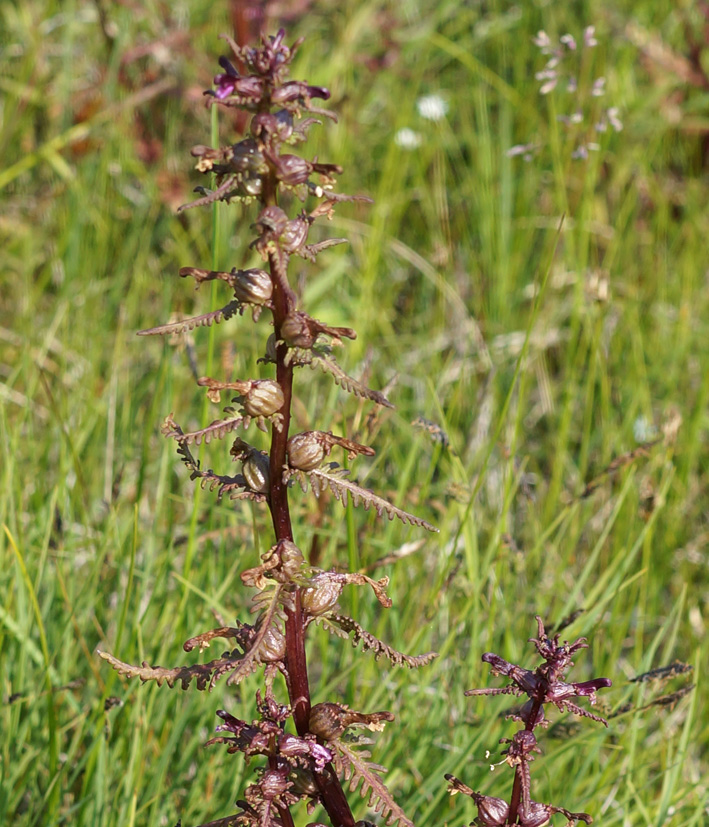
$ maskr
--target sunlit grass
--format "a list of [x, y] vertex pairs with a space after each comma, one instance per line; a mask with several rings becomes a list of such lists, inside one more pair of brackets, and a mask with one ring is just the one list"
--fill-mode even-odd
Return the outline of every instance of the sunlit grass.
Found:
[[[493, 682], [479, 656], [489, 650], [524, 664], [536, 613], [553, 623], [583, 607], [565, 635], [588, 635], [592, 647], [577, 657], [576, 675], [612, 677], [606, 713], [632, 706], [604, 728], [584, 725], [563, 740], [541, 736], [534, 797], [590, 813], [603, 825], [704, 824], [709, 727], [702, 685], [706, 665], [709, 324], [706, 188], [700, 91], [639, 55], [642, 32], [679, 56], [689, 52], [674, 3], [614, 4], [577, 18], [560, 6], [478, 6], [352, 3], [338, 9], [317, 4], [290, 31], [308, 36], [293, 74], [330, 86], [340, 122], [315, 129], [307, 151], [343, 165], [342, 190], [372, 194], [374, 206], [341, 208], [331, 231], [352, 241], [302, 268], [307, 308], [315, 317], [356, 328], [359, 336], [339, 358], [354, 376], [368, 366], [370, 387], [391, 386], [396, 412], [382, 414], [373, 429], [374, 461], [355, 466], [360, 479], [441, 528], [435, 539], [330, 502], [324, 510], [295, 490], [296, 539], [306, 552], [317, 537], [323, 567], [355, 561], [369, 573], [390, 575], [394, 608], [385, 613], [368, 594], [343, 596], [363, 626], [405, 652], [440, 651], [435, 664], [417, 672], [393, 670], [318, 630], [309, 643], [315, 701], [338, 699], [364, 710], [390, 708], [398, 717], [373, 747], [373, 759], [391, 768], [388, 782], [418, 826], [471, 821], [474, 808], [445, 792], [444, 772], [492, 794], [505, 795], [511, 780], [484, 758], [511, 729], [498, 706], [462, 696], [465, 689]], [[189, 825], [230, 814], [245, 782], [242, 759], [203, 749], [222, 706], [250, 718], [256, 681], [202, 695], [124, 682], [96, 658], [99, 645], [132, 662], [187, 663], [181, 644], [220, 615], [246, 617], [249, 598], [238, 577], [270, 543], [269, 519], [257, 506], [217, 503], [191, 486], [158, 425], [171, 410], [196, 427], [205, 415], [189, 364], [190, 346], [205, 373], [210, 334], [198, 330], [191, 343], [138, 340], [134, 331], [168, 321], [171, 313], [207, 312], [211, 296], [177, 279], [178, 267], [212, 262], [213, 240], [209, 211], [173, 214], [197, 183], [188, 148], [208, 141], [209, 117], [198, 96], [210, 81], [228, 24], [226, 7], [191, 2], [171, 20], [154, 3], [135, 13], [108, 3], [113, 41], [101, 35], [95, 4], [38, 2], [2, 6], [1, 231], [3, 252], [0, 330], [0, 520], [0, 674], [2, 682], [0, 824]], [[606, 76], [606, 105], [618, 105], [625, 129], [606, 136], [588, 161], [571, 159], [574, 143], [555, 118], [574, 99], [540, 97], [534, 74], [545, 62], [531, 38], [540, 29], [579, 36], [589, 22], [598, 26], [593, 73]], [[314, 372], [298, 373], [296, 424], [361, 434], [369, 409]], [[269, 330], [235, 321], [214, 330], [215, 369], [256, 377], [257, 348]], [[628, 679], [677, 658], [693, 663], [699, 690], [670, 708], [646, 704], [684, 684], [681, 679], [661, 688]], [[253, 214], [236, 206], [221, 210], [217, 266], [244, 265]], [[410, 424], [420, 414], [444, 427], [451, 445], [444, 449]], [[423, 118], [415, 102], [427, 94], [439, 94], [449, 107], [440, 121]], [[394, 138], [405, 127], [421, 137], [417, 149], [405, 150]], [[538, 143], [531, 161], [506, 155], [511, 145]], [[422, 539], [413, 552], [382, 568], [376, 561]], [[120, 63], [132, 48], [161, 40], [162, 46]], [[226, 457], [219, 442], [204, 452], [215, 467]]]

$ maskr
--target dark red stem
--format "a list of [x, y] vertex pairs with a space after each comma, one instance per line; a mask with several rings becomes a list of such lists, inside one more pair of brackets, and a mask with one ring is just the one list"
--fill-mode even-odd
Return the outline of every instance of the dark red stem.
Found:
[[[508, 822], [511, 825], [517, 824], [517, 820], [522, 791], [521, 773], [516, 771], [515, 773], [512, 791], [509, 805]], [[535, 700], [529, 713], [525, 727], [525, 731], [533, 731], [535, 727], [535, 722], [542, 704], [540, 700]]]
[[[287, 487], [283, 480], [282, 470], [286, 462], [286, 450], [291, 412], [293, 369], [286, 361], [287, 347], [282, 343], [276, 347], [276, 377], [284, 396], [282, 427], [280, 431], [273, 427], [270, 457], [270, 510], [277, 540], [293, 540], [289, 508]], [[296, 589], [294, 595], [294, 608], [286, 612], [286, 662], [288, 690], [297, 732], [301, 737], [308, 732], [311, 704], [305, 647], [305, 625], [301, 602], [300, 589]], [[325, 808], [334, 827], [354, 827], [354, 819], [341, 785], [332, 767], [328, 766], [324, 773], [314, 776]], [[269, 254], [269, 262], [274, 288], [273, 299], [273, 317], [276, 342], [280, 342], [280, 328], [291, 306], [285, 270], [285, 256], [279, 249]]]

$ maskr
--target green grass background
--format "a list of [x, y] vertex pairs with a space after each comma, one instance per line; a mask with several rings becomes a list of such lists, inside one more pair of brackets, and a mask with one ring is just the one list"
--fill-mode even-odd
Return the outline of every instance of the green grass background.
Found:
[[[450, 771], [484, 793], [507, 796], [512, 772], [488, 767], [515, 726], [504, 720], [505, 699], [464, 699], [467, 687], [498, 685], [479, 658], [486, 650], [531, 667], [536, 613], [552, 623], [583, 607], [564, 636], [588, 635], [591, 647], [578, 655], [575, 680], [608, 675], [615, 684], [601, 699], [608, 715], [628, 704], [607, 730], [591, 722], [543, 735], [533, 774], [534, 798], [592, 814], [599, 825], [706, 825], [709, 721], [703, 683], [707, 660], [709, 307], [708, 94], [691, 70], [692, 37], [701, 42], [703, 20], [695, 4], [665, 0], [587, 3], [355, 2], [293, 4], [288, 37], [307, 36], [293, 74], [330, 87], [339, 123], [314, 129], [305, 153], [344, 165], [341, 190], [371, 194], [372, 208], [342, 206], [331, 230], [352, 242], [291, 269], [311, 315], [359, 331], [338, 357], [349, 372], [380, 388], [390, 381], [397, 412], [380, 414], [371, 427], [376, 460], [356, 466], [360, 480], [441, 527], [436, 537], [293, 492], [296, 539], [307, 552], [316, 539], [321, 562], [390, 575], [394, 609], [384, 612], [369, 593], [345, 593], [342, 608], [392, 645], [413, 654], [435, 648], [441, 657], [417, 673], [392, 669], [318, 630], [309, 639], [314, 700], [343, 701], [360, 710], [391, 709], [397, 718], [373, 747], [374, 760], [389, 767], [388, 783], [418, 827], [467, 824], [475, 814], [472, 801], [448, 798], [442, 774]], [[245, 317], [178, 342], [136, 339], [135, 330], [227, 303], [228, 294], [196, 293], [176, 276], [179, 266], [247, 266], [253, 207], [174, 213], [198, 182], [188, 148], [209, 141], [210, 115], [201, 98], [226, 47], [215, 36], [230, 27], [228, 3], [0, 2], [0, 411], [0, 693], [0, 823], [11, 825], [191, 825], [230, 814], [247, 781], [242, 758], [204, 748], [222, 707], [248, 719], [258, 679], [205, 694], [124, 682], [95, 656], [98, 645], [131, 662], [188, 663], [180, 643], [215, 623], [211, 612], [248, 619], [248, 596], [238, 577], [272, 541], [264, 509], [216, 501], [190, 484], [158, 424], [171, 411], [189, 428], [215, 417], [194, 385], [189, 358], [205, 373], [257, 376], [268, 325]], [[531, 39], [538, 29], [576, 35], [595, 23], [599, 44], [582, 65], [581, 83], [606, 76], [606, 97], [538, 91], [543, 58]], [[363, 434], [370, 410], [317, 374], [298, 372], [296, 425]], [[587, 162], [570, 157], [580, 138], [556, 119], [581, 107], [587, 122], [609, 105], [618, 106], [624, 131], [605, 133]], [[647, 703], [688, 683], [634, 684], [628, 678], [677, 658], [692, 664], [698, 689], [670, 708]], [[613, 461], [668, 424], [677, 431], [603, 479], [590, 497], [578, 496]], [[423, 119], [415, 103], [426, 94], [440, 94], [450, 108], [439, 122]], [[438, 446], [410, 423], [420, 414], [445, 428], [451, 447]], [[203, 461], [228, 473], [227, 442], [202, 451]], [[416, 131], [421, 144], [406, 151], [394, 139], [402, 127]], [[537, 144], [531, 161], [506, 156], [512, 144]], [[222, 140], [237, 140], [233, 120], [221, 115]], [[707, 45], [696, 50], [697, 67], [709, 68]], [[351, 796], [358, 818], [368, 817], [366, 803]], [[376, 565], [394, 551], [402, 557], [396, 564]]]

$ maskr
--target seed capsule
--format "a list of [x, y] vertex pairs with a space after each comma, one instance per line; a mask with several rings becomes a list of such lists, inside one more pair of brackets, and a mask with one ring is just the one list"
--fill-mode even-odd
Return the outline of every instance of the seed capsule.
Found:
[[332, 703], [319, 703], [312, 707], [309, 720], [309, 731], [325, 741], [333, 741], [338, 739], [344, 732], [346, 727], [343, 721], [343, 709], [340, 705]]
[[261, 269], [253, 268], [246, 270], [232, 270], [234, 295], [239, 301], [258, 305], [262, 305], [270, 301], [273, 291], [273, 285], [269, 273]]
[[286, 646], [285, 637], [281, 631], [274, 627], [270, 627], [265, 634], [263, 643], [260, 650], [262, 660], [269, 662], [273, 662], [282, 661], [286, 653]]
[[250, 416], [257, 417], [261, 416], [266, 417], [270, 416], [278, 411], [283, 407], [285, 399], [280, 385], [272, 380], [254, 380], [250, 390], [241, 397], [243, 411]]
[[270, 489], [270, 473], [268, 456], [264, 453], [259, 451], [254, 450], [243, 460], [242, 467], [242, 473], [246, 482], [251, 490], [257, 493], [268, 493]]
[[255, 141], [251, 138], [246, 139], [233, 145], [232, 148], [233, 155], [230, 165], [235, 172], [242, 173], [247, 173], [250, 175], [262, 175], [268, 172], [268, 166]]
[[299, 548], [292, 542], [287, 540], [279, 541], [278, 548], [278, 553], [280, 558], [282, 571], [288, 578], [292, 578], [300, 571], [304, 561], [303, 555]]
[[301, 594], [301, 602], [304, 610], [311, 616], [319, 616], [331, 610], [336, 604], [343, 590], [343, 584], [335, 581], [326, 572], [317, 575], [310, 580], [311, 585], [305, 588]]
[[314, 798], [320, 794], [312, 772], [296, 766], [291, 769], [289, 777], [293, 785], [293, 792], [298, 795]]
[[262, 210], [258, 217], [254, 227], [260, 235], [268, 234], [277, 238], [283, 233], [288, 223], [288, 218], [286, 214], [280, 207], [274, 206], [268, 206]]
[[320, 465], [327, 454], [326, 447], [318, 436], [317, 432], [309, 431], [293, 435], [288, 441], [287, 448], [288, 463], [294, 468], [306, 471], [312, 470]]
[[305, 348], [311, 348], [315, 340], [315, 335], [311, 330], [307, 322], [307, 318], [304, 314], [294, 311], [287, 315], [282, 324], [280, 330], [281, 337], [289, 346]]

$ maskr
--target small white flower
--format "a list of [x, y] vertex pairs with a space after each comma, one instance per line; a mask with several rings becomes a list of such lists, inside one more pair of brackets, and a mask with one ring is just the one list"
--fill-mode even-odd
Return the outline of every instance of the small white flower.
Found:
[[420, 116], [427, 120], [436, 121], [442, 120], [447, 114], [449, 107], [448, 102], [444, 98], [437, 94], [430, 94], [422, 97], [417, 100], [416, 106]]
[[413, 150], [417, 148], [421, 145], [422, 141], [421, 135], [408, 127], [405, 127], [398, 130], [395, 135], [394, 138], [396, 145], [403, 149], [409, 150]]
[[515, 157], [521, 155], [525, 155], [531, 152], [536, 148], [536, 144], [519, 144], [512, 147], [507, 150], [505, 154], [509, 158]]
[[576, 50], [577, 46], [576, 42], [573, 36], [567, 33], [561, 36], [560, 41], [562, 44], [566, 45], [568, 49], [572, 51]]
[[596, 46], [598, 42], [595, 36], [595, 26], [591, 25], [584, 29], [583, 37], [585, 46], [591, 48]]
[[595, 79], [593, 83], [591, 93], [593, 97], [599, 97], [605, 95], [605, 84], [606, 80], [605, 77], [600, 77]]
[[618, 107], [610, 107], [606, 114], [609, 122], [615, 131], [618, 132], [622, 131], [623, 127], [623, 123], [618, 116], [619, 111]]
[[657, 430], [653, 423], [648, 418], [642, 415], [635, 419], [633, 427], [634, 439], [639, 443], [647, 442], [653, 439], [657, 436]]
[[579, 159], [584, 160], [588, 158], [588, 149], [585, 145], [581, 145], [575, 150], [574, 150], [571, 157], [574, 159]]
[[576, 92], [578, 87], [577, 80], [575, 76], [569, 76], [567, 83], [567, 92], [572, 93]]
[[533, 43], [544, 52], [551, 48], [551, 40], [546, 32], [541, 29], [533, 39]]

